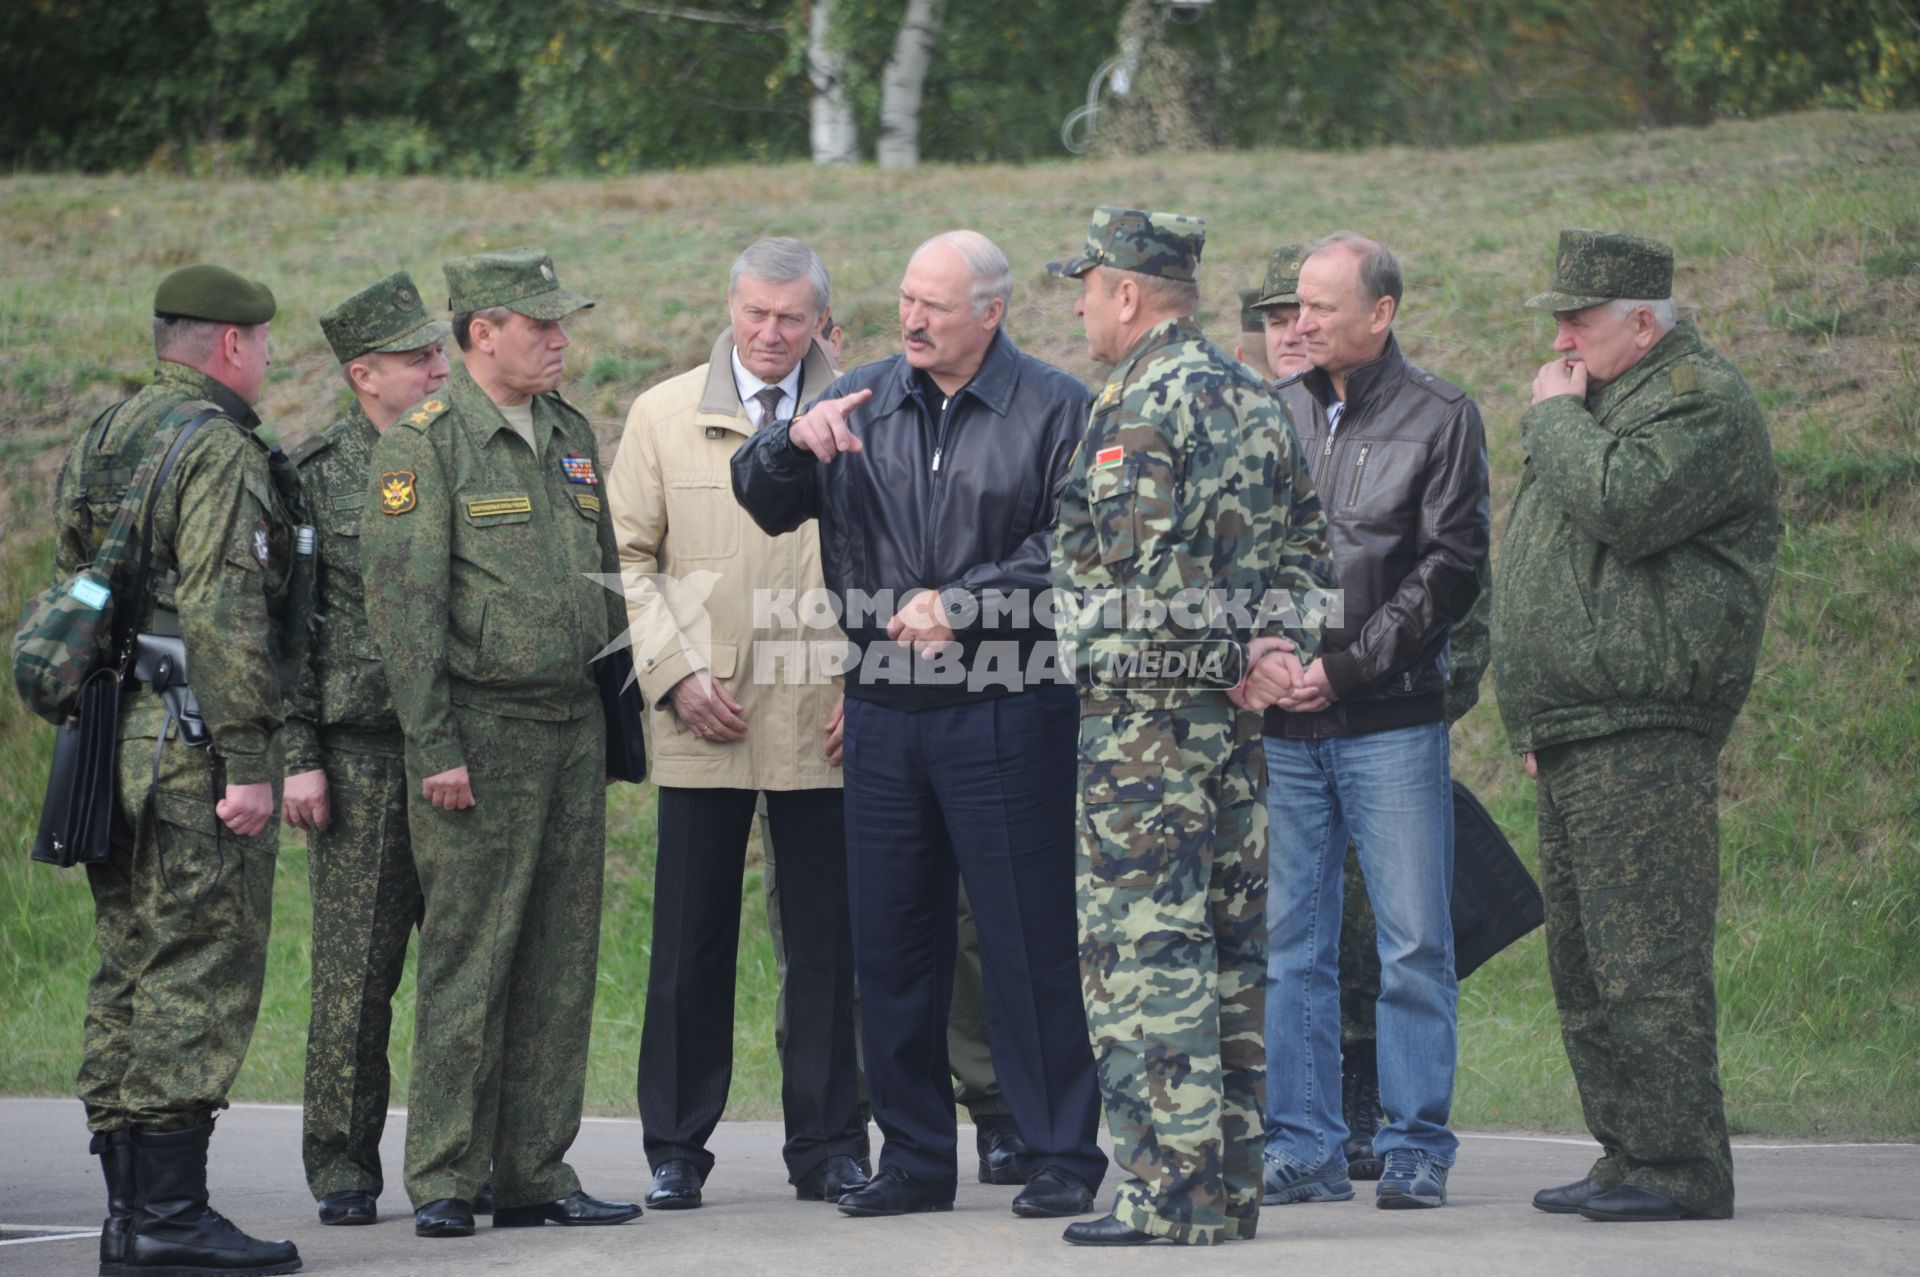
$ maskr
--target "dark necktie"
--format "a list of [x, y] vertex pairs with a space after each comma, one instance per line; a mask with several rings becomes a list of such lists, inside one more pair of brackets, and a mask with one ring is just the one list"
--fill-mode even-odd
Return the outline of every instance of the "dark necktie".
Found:
[[763, 429], [774, 422], [783, 395], [779, 387], [769, 386], [756, 393], [754, 397], [760, 408], [756, 429]]

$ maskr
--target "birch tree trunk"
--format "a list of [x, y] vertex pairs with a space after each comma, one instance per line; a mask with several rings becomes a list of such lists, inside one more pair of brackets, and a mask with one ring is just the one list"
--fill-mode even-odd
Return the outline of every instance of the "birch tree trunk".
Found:
[[810, 32], [806, 58], [807, 75], [814, 91], [810, 105], [810, 137], [813, 162], [818, 165], [856, 162], [859, 156], [856, 121], [846, 94], [843, 53], [829, 41], [837, 0], [813, 0], [810, 6]]
[[912, 167], [918, 163], [918, 131], [924, 84], [941, 16], [939, 0], [909, 0], [892, 52], [884, 72], [877, 157], [880, 167]]

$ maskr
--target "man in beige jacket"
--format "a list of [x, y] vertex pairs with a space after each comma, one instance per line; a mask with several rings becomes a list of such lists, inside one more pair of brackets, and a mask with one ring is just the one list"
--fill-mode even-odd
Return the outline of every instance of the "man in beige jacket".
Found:
[[632, 621], [635, 665], [649, 712], [654, 777], [659, 790], [654, 932], [637, 1087], [646, 1153], [655, 1178], [646, 1204], [663, 1210], [697, 1207], [714, 1159], [705, 1147], [725, 1106], [731, 1070], [735, 968], [744, 859], [757, 799], [763, 793], [787, 957], [783, 1065], [784, 1156], [799, 1199], [832, 1201], [866, 1183], [867, 1136], [858, 1112], [851, 953], [839, 759], [839, 689], [826, 672], [843, 637], [837, 628], [811, 628], [807, 599], [824, 597], [818, 529], [812, 524], [776, 537], [763, 533], [732, 497], [728, 466], [736, 446], [765, 424], [790, 418], [833, 377], [827, 353], [815, 340], [821, 313], [830, 305], [830, 278], [815, 252], [796, 239], [766, 238], [751, 244], [731, 266], [726, 297], [731, 327], [716, 340], [710, 362], [656, 386], [633, 403], [607, 485]]

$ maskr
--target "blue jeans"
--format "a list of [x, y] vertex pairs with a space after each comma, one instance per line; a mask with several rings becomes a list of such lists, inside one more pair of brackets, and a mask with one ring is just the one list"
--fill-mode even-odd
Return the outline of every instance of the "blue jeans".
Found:
[[1448, 738], [1444, 722], [1344, 738], [1313, 740], [1267, 738], [1269, 830], [1268, 971], [1265, 1034], [1268, 1068], [1267, 1149], [1303, 1167], [1318, 1168], [1340, 1159], [1349, 1133], [1341, 1109], [1338, 964], [1343, 859], [1352, 834], [1377, 922], [1382, 988], [1375, 1008], [1380, 1099], [1387, 1122], [1373, 1140], [1376, 1155], [1402, 1148], [1425, 1150], [1441, 1165], [1453, 1164], [1458, 1140], [1448, 1129], [1457, 1055], [1457, 999], [1450, 912], [1453, 830]]

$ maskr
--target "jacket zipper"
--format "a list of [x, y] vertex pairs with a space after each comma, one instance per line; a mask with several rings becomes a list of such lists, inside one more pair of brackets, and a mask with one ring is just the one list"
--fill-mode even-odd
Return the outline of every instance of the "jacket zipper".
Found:
[[930, 463], [930, 472], [923, 532], [922, 557], [923, 569], [930, 577], [934, 560], [933, 552], [935, 517], [938, 501], [937, 479], [945, 447], [950, 419], [951, 396], [943, 396], [940, 407], [934, 448]]
[[1351, 486], [1347, 503], [1350, 507], [1356, 504], [1362, 473], [1370, 448], [1370, 443], [1363, 443], [1361, 447], [1355, 464]]

